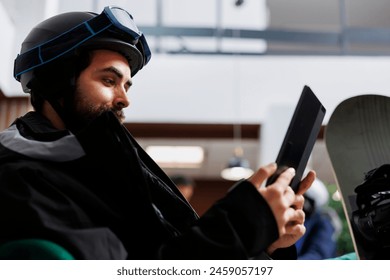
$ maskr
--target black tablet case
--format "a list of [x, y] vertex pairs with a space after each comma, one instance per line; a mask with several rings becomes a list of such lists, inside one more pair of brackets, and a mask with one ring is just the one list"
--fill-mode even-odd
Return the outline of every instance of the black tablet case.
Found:
[[295, 168], [296, 174], [292, 180], [290, 185], [296, 193], [311, 153], [321, 128], [322, 123], [326, 112], [325, 108], [309, 87], [305, 86], [303, 90], [286, 133], [285, 137], [278, 155], [276, 161], [278, 168], [274, 175], [269, 178], [267, 185], [271, 184], [275, 181], [279, 174], [289, 167]]

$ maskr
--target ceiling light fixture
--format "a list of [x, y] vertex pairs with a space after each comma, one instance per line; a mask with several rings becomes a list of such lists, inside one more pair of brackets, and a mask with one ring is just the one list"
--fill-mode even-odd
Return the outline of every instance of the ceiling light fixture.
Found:
[[148, 146], [145, 150], [153, 160], [157, 162], [161, 168], [200, 168], [204, 160], [204, 149], [199, 146]]
[[221, 175], [223, 179], [229, 180], [236, 181], [250, 177], [253, 173], [253, 171], [250, 167], [249, 161], [244, 158], [243, 157], [243, 150], [240, 146], [235, 148], [233, 157], [231, 157], [226, 168], [221, 171]]
[[[241, 130], [240, 117], [239, 119], [241, 105], [240, 102], [239, 92], [240, 88], [239, 81], [240, 70], [239, 63], [240, 63], [239, 59], [240, 57], [238, 52], [235, 56], [236, 65], [235, 66], [236, 75], [235, 76], [239, 78], [233, 80], [233, 86], [236, 90], [233, 90], [233, 99], [237, 99], [233, 103], [236, 109], [237, 119], [236, 117], [236, 122], [233, 127], [233, 135], [236, 146], [233, 152], [233, 155], [228, 162], [227, 167], [221, 171], [221, 177], [227, 180], [237, 181], [242, 179], [246, 179], [252, 175], [253, 171], [250, 167], [249, 161], [243, 157], [244, 152], [241, 143]], [[240, 39], [240, 31], [235, 29], [235, 33], [233, 37]]]

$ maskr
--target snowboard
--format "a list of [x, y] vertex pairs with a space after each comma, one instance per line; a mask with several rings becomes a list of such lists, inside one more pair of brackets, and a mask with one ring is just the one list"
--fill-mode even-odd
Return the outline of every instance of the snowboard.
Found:
[[343, 208], [348, 221], [349, 228], [356, 253], [359, 259], [371, 259], [372, 253], [360, 238], [352, 224], [352, 213], [357, 209], [355, 188], [364, 181], [365, 175], [369, 171], [382, 165], [390, 162], [390, 97], [371, 94], [373, 95], [360, 95], [345, 100], [338, 105], [332, 114], [325, 129], [325, 143], [336, 180], [336, 183], [342, 199]]

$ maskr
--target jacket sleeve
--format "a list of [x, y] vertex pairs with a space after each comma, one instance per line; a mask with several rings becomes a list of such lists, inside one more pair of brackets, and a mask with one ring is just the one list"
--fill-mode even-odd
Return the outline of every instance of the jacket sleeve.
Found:
[[[42, 238], [55, 242], [69, 250], [78, 259], [126, 259], [127, 252], [120, 238], [108, 227], [97, 227], [96, 224], [82, 208], [54, 185], [35, 169], [28, 166], [23, 168], [3, 168], [0, 173], [0, 222], [2, 229], [0, 236], [0, 243], [15, 239], [32, 238]], [[180, 235], [162, 243], [153, 259], [229, 259], [268, 258], [264, 251], [278, 236], [276, 224], [270, 209], [262, 197], [248, 181], [240, 182], [228, 192], [227, 196], [219, 201], [191, 227]], [[294, 248], [280, 250], [278, 254], [269, 257], [273, 258], [295, 258], [289, 254]], [[94, 198], [92, 193], [86, 194], [79, 191], [76, 196]], [[104, 211], [104, 205], [96, 205], [96, 211]], [[80, 190], [76, 185], [75, 189]]]
[[190, 230], [186, 232], [181, 236], [164, 245], [159, 252], [159, 258], [177, 259], [181, 258], [188, 259], [239, 259], [260, 258], [264, 259], [277, 257], [276, 258], [296, 259], [295, 247], [275, 251], [275, 256], [267, 256], [265, 253], [266, 248], [278, 238], [278, 234], [277, 225], [271, 210], [266, 202], [251, 183], [247, 181], [241, 181], [231, 188], [227, 196], [220, 200], [209, 209], [196, 223]]

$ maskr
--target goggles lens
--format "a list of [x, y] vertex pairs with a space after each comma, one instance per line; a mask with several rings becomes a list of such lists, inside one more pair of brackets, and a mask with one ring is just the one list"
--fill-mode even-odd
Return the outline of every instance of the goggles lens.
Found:
[[118, 28], [123, 29], [121, 30], [128, 32], [134, 33], [138, 34], [134, 37], [140, 37], [141, 33], [138, 29], [134, 21], [132, 16], [126, 11], [121, 8], [117, 7], [105, 7], [104, 11], [107, 15], [113, 24]]
[[144, 65], [150, 60], [151, 54], [150, 50], [144, 36], [138, 29], [131, 15], [120, 7], [109, 6], [104, 8], [103, 12], [99, 15], [91, 19], [84, 22], [52, 39], [21, 54], [15, 59], [14, 74], [15, 79], [19, 81], [22, 74], [32, 70], [35, 68], [53, 60], [73, 50], [88, 40], [106, 30], [125, 35], [126, 42], [134, 46], [142, 53], [144, 61]]

